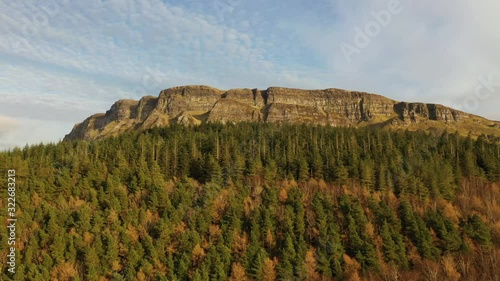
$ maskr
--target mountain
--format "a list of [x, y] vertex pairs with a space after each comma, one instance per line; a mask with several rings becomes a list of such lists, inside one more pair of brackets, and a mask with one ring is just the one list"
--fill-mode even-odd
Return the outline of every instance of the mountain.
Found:
[[[159, 97], [144, 97], [140, 101], [120, 100], [107, 113], [92, 116], [79, 125], [65, 138], [78, 140], [35, 145], [0, 153], [0, 171], [9, 171], [9, 197], [16, 195], [18, 235], [14, 246], [0, 242], [0, 254], [9, 258], [9, 270], [13, 254], [18, 262], [15, 275], [6, 270], [0, 271], [0, 280], [219, 280], [223, 281], [334, 280], [384, 281], [389, 280], [498, 280], [500, 249], [500, 142], [483, 135], [473, 138], [447, 133], [428, 133], [430, 129], [479, 133], [498, 133], [498, 123], [438, 105], [399, 102], [377, 95], [332, 89], [314, 91], [272, 88], [263, 91], [246, 89], [224, 91], [204, 86], [188, 86], [163, 90]], [[303, 126], [301, 122], [332, 126]], [[11, 182], [23, 189], [15, 193]], [[8, 235], [0, 235], [0, 240], [7, 241]]]
[[168, 126], [170, 124], [198, 125], [204, 122], [234, 123], [239, 122], [306, 123], [334, 126], [361, 127], [370, 126], [412, 130], [427, 130], [457, 132], [462, 135], [478, 136], [482, 134], [500, 136], [500, 123], [437, 104], [400, 102], [375, 94], [337, 89], [311, 90], [271, 87], [265, 90], [251, 89], [232, 89], [226, 91], [206, 86], [181, 86], [162, 90], [158, 97], [146, 96], [137, 101], [133, 100], [119, 100], [104, 114], [95, 114], [75, 126], [71, 132], [65, 136], [65, 140], [78, 139], [98, 139], [128, 131]]

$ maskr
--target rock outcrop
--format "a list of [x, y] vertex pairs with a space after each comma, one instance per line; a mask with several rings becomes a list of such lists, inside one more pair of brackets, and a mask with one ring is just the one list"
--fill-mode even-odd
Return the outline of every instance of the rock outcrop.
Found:
[[462, 118], [466, 118], [468, 116], [465, 113], [445, 107], [441, 105], [432, 104], [416, 103], [410, 103], [402, 102], [395, 105], [395, 110], [398, 114], [401, 119], [405, 122], [412, 122], [414, 123], [420, 120], [432, 120], [448, 122], [459, 122]]
[[379, 95], [338, 89], [312, 90], [305, 90], [275, 87], [271, 87], [265, 90], [251, 89], [233, 89], [226, 91], [206, 86], [183, 86], [162, 90], [158, 97], [146, 96], [137, 101], [131, 100], [122, 100], [115, 102], [105, 114], [95, 114], [75, 126], [65, 139], [98, 139], [128, 131], [167, 126], [171, 124], [196, 125], [206, 122], [217, 122], [226, 123], [245, 122], [306, 123], [335, 126], [391, 126], [397, 128], [421, 129], [430, 128], [457, 128], [471, 120], [488, 126], [497, 128], [498, 123], [440, 105], [432, 104], [399, 102]]

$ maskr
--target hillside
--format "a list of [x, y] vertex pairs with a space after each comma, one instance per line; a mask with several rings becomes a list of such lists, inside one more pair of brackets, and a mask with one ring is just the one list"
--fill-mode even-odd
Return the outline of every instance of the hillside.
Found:
[[[98, 141], [74, 140], [48, 145], [39, 145], [0, 153], [0, 171], [15, 169], [17, 180], [17, 272], [13, 280], [353, 280], [498, 280], [500, 249], [500, 144], [488, 141], [484, 135], [475, 139], [462, 137], [458, 134], [433, 134], [421, 132], [383, 130], [372, 128], [336, 128], [320, 126], [262, 123], [215, 124], [205, 123], [189, 128], [178, 124], [137, 132], [128, 132]], [[7, 231], [0, 233], [0, 260], [6, 265]], [[7, 200], [1, 196], [0, 206], [5, 218]], [[3, 266], [1, 280], [10, 280], [10, 275]]]
[[250, 89], [233, 89], [225, 91], [205, 86], [183, 86], [163, 90], [158, 97], [146, 96], [138, 101], [130, 100], [119, 100], [104, 114], [95, 114], [75, 126], [65, 139], [97, 139], [125, 132], [167, 126], [172, 124], [197, 125], [207, 122], [233, 123], [238, 122], [281, 123], [304, 123], [348, 127], [380, 127], [398, 129], [457, 132], [462, 135], [478, 136], [482, 134], [500, 137], [500, 122], [491, 121], [440, 105], [433, 104], [398, 102], [379, 95], [336, 89], [314, 90], [305, 90], [271, 87], [266, 90]]

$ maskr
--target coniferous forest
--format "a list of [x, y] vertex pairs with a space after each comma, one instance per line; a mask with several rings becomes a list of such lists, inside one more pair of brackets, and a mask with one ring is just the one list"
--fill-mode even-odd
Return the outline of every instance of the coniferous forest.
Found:
[[[453, 134], [323, 127], [319, 126], [239, 123], [234, 125], [204, 124], [196, 127], [172, 126], [116, 136], [97, 141], [66, 141], [55, 144], [36, 145], [0, 153], [0, 172], [16, 168], [17, 184], [17, 268], [15, 276], [6, 271], [8, 231], [0, 231], [0, 263], [4, 280], [59, 280], [397, 280], [500, 280], [500, 142], [484, 136], [474, 139]], [[6, 196], [0, 196], [2, 217], [6, 217]]]

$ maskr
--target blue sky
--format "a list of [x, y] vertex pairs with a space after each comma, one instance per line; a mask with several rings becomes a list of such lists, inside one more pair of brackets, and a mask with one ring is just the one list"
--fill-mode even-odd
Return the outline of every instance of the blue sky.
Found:
[[[378, 93], [397, 100], [440, 103], [500, 121], [500, 39], [498, 14], [500, 2], [491, 0], [473, 2], [464, 0], [444, 1], [379, 0], [363, 1], [331, 0], [306, 1], [220, 0], [215, 1], [103, 0], [78, 1], [60, 0], [36, 1], [14, 1], [0, 0], [0, 135], [0, 149], [59, 140], [77, 123], [94, 113], [105, 112], [115, 100], [126, 98], [138, 99], [145, 95], [157, 95], [161, 89], [188, 84], [203, 84], [225, 89], [238, 87], [261, 88], [276, 86], [322, 89], [334, 87]], [[357, 29], [364, 33], [369, 42], [360, 46]], [[358, 50], [348, 56], [342, 46], [349, 46]]]

